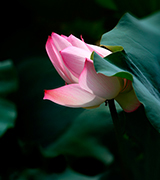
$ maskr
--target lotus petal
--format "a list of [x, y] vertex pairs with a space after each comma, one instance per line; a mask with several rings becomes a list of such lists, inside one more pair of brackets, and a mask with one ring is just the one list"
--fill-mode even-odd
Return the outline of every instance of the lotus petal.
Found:
[[116, 97], [119, 93], [123, 87], [124, 85], [123, 80], [117, 77], [109, 77], [99, 73], [99, 74], [96, 72], [92, 61], [87, 59], [86, 59], [84, 68], [81, 74], [79, 79], [79, 83], [81, 88], [84, 89], [89, 92], [105, 99], [111, 99]]
[[67, 39], [73, 46], [83, 49], [89, 51], [89, 49], [85, 42], [83, 41], [82, 41], [73, 35], [71, 34]]
[[80, 87], [79, 84], [69, 84], [71, 85], [66, 85], [56, 89], [50, 90], [45, 90], [45, 94], [44, 99], [47, 99], [52, 101], [58, 104], [70, 107], [96, 107], [98, 106], [106, 100], [88, 92]]
[[83, 49], [82, 49], [72, 46], [69, 47], [64, 49], [65, 50], [60, 51], [60, 53], [67, 68], [72, 72], [74, 76], [78, 78], [82, 71], [84, 67], [85, 60], [86, 58], [90, 58], [91, 53], [90, 52]]
[[99, 46], [87, 44], [87, 45], [91, 52], [92, 51], [93, 52], [94, 51], [102, 57], [105, 57], [111, 54], [112, 52], [106, 49]]
[[64, 68], [64, 64], [62, 60], [60, 55], [58, 54], [56, 49], [52, 41], [52, 39], [49, 35], [46, 45], [46, 50], [49, 57], [53, 65], [59, 74], [64, 80], [65, 82], [70, 83], [72, 82], [70, 78], [68, 76], [66, 69]]

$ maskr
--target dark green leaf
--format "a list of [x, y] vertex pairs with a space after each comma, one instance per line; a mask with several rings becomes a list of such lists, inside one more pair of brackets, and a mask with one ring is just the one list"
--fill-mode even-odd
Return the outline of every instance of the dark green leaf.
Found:
[[0, 138], [8, 128], [14, 127], [15, 120], [17, 116], [16, 108], [14, 104], [11, 102], [7, 100], [0, 98]]
[[[106, 144], [110, 145], [110, 142], [113, 141], [114, 134], [112, 137], [111, 135], [113, 131], [113, 125], [109, 110], [103, 104], [103, 105], [96, 109], [89, 110], [85, 110], [79, 114], [77, 114], [77, 116], [72, 123], [61, 136], [61, 137], [56, 140], [53, 144], [43, 151], [43, 153], [47, 156], [52, 157], [56, 156], [60, 154], [63, 154], [67, 156], [80, 157], [92, 157], [99, 160], [105, 164], [108, 165], [113, 162], [114, 157], [113, 156], [107, 148], [101, 141], [103, 138], [106, 140]], [[121, 109], [117, 104], [117, 108], [119, 112]], [[71, 112], [74, 113], [74, 109], [71, 109]], [[109, 137], [111, 138], [109, 141]]]
[[[125, 0], [120, 0], [122, 1], [116, 0], [95, 0], [98, 4], [108, 9], [110, 9], [119, 12], [120, 14], [124, 14], [126, 11], [134, 14], [139, 17], [141, 17], [146, 16], [146, 15], [156, 11], [159, 10], [160, 4], [159, 0], [154, 0], [150, 1], [142, 0], [136, 1], [138, 0], [129, 0], [131, 1]], [[145, 7], [144, 5], [145, 3]]]
[[96, 0], [97, 3], [106, 8], [114, 10], [117, 10], [117, 7], [114, 1], [112, 0]]
[[11, 60], [8, 60], [0, 62], [0, 96], [5, 95], [5, 96], [10, 93], [16, 90], [17, 88], [18, 83], [17, 80], [17, 76]]
[[34, 169], [27, 169], [21, 173], [20, 177], [16, 180], [26, 180], [30, 179], [39, 180], [100, 180], [100, 177], [103, 175], [100, 175], [93, 177], [86, 176], [75, 172], [72, 170], [68, 168], [67, 170], [66, 168], [66, 171], [60, 174], [47, 174], [42, 171], [38, 169], [32, 170]]
[[116, 27], [111, 31], [103, 35], [101, 42], [102, 45], [107, 46], [122, 46], [124, 49], [124, 51], [116, 52], [112, 54], [104, 59], [95, 54], [94, 58], [94, 62], [96, 71], [104, 74], [110, 76], [114, 75], [132, 80], [133, 76], [133, 86], [137, 96], [140, 101], [144, 105], [146, 114], [149, 120], [154, 127], [160, 132], [160, 110], [160, 74], [159, 76], [160, 68], [160, 12], [149, 17], [139, 20], [135, 18], [129, 14], [125, 14], [120, 21]]
[[17, 76], [16, 72], [11, 60], [5, 60], [7, 61], [0, 62], [0, 136], [1, 136], [5, 133], [8, 128], [14, 127], [15, 120], [17, 115], [15, 104], [10, 101], [6, 99], [7, 95], [8, 95], [16, 90], [18, 85]]

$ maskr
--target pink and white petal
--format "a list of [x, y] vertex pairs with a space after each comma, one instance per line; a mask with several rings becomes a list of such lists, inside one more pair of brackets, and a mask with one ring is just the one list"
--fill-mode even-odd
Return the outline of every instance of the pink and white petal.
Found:
[[136, 110], [141, 104], [137, 97], [133, 88], [132, 89], [132, 90], [125, 92], [120, 93], [115, 99], [120, 105], [124, 111], [130, 113], [128, 112], [132, 112]]
[[52, 41], [52, 39], [49, 35], [47, 42], [46, 43], [46, 50], [49, 57], [53, 65], [59, 74], [66, 83], [70, 83], [72, 82], [68, 76], [68, 75], [64, 67], [64, 64], [61, 57], [59, 53], [57, 53], [57, 51]]
[[87, 44], [87, 45], [91, 52], [93, 52], [94, 51], [102, 57], [105, 57], [111, 54], [112, 52], [106, 49], [99, 46]]
[[[70, 42], [69, 42], [63, 37], [55, 33], [52, 33], [52, 35], [50, 41], [51, 42], [53, 47], [54, 47], [54, 51], [59, 58], [59, 61], [61, 65], [61, 68], [65, 76], [67, 77], [68, 81], [65, 81], [70, 84], [71, 83], [76, 83], [78, 82], [78, 78], [73, 75], [64, 64], [64, 63], [61, 57], [60, 52], [61, 50], [70, 46], [72, 46]], [[53, 60], [54, 62], [54, 59]]]
[[68, 41], [67, 41], [65, 37], [64, 39], [64, 37], [59, 35], [56, 33], [52, 33], [52, 35], [51, 35], [54, 45], [58, 52], [67, 47], [72, 46], [72, 44]]
[[72, 72], [69, 72], [71, 71], [67, 69], [69, 68], [66, 68], [67, 74], [69, 78], [71, 81], [72, 82], [67, 84], [78, 83], [78, 79], [74, 74], [73, 76]]
[[80, 76], [79, 80], [79, 84], [81, 88], [86, 90], [87, 91], [100, 97], [106, 99], [111, 99], [116, 97], [119, 93], [123, 86], [123, 81], [121, 85], [121, 83], [120, 79], [117, 77], [109, 77], [99, 73], [98, 75], [96, 72], [94, 66], [92, 62], [93, 61], [87, 60], [86, 59], [84, 68]]
[[51, 90], [45, 90], [44, 100], [45, 99], [47, 99], [56, 103], [64, 106], [77, 108], [78, 107], [96, 107], [98, 106], [105, 101], [105, 99], [95, 96], [95, 95], [88, 92], [83, 89], [80, 88], [79, 84], [72, 84], [64, 86], [63, 86], [59, 88]]
[[68, 38], [68, 40], [73, 46], [78, 47], [82, 49], [84, 49], [88, 51], [89, 51], [89, 49], [84, 41], [83, 41], [71, 34]]
[[79, 47], [71, 46], [67, 48], [66, 48], [61, 51], [60, 52], [61, 55], [65, 65], [66, 65], [66, 66], [72, 73], [75, 77], [79, 78], [79, 76], [81, 73], [84, 67], [85, 60], [86, 58], [90, 58], [91, 53], [90, 52], [83, 49], [77, 48]]
[[65, 38], [67, 41], [68, 37], [65, 35], [61, 34], [61, 37]]

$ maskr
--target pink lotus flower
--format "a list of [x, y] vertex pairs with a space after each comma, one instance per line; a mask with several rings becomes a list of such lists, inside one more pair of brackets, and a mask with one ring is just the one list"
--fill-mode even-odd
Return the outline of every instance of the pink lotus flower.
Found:
[[94, 51], [103, 57], [107, 56], [112, 53], [108, 50], [98, 46], [86, 44], [83, 39], [81, 40], [72, 35], [68, 37], [63, 35], [59, 35], [53, 32], [49, 37], [46, 44], [46, 49], [50, 59], [56, 70], [66, 83], [67, 84], [62, 87], [50, 90], [45, 90], [44, 98], [52, 101], [58, 104], [70, 107], [75, 107], [92, 108], [97, 107], [108, 99], [112, 99], [115, 98], [126, 112], [130, 112], [133, 111], [139, 107], [140, 103], [137, 98], [132, 87], [132, 83], [125, 79], [117, 77], [109, 77], [104, 75], [100, 73], [96, 73], [93, 62], [90, 58], [93, 51]]

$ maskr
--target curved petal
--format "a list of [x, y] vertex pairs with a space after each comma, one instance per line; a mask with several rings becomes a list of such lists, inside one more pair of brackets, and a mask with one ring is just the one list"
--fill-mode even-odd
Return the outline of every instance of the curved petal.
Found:
[[120, 91], [123, 87], [124, 86], [123, 82], [121, 83], [120, 79], [117, 77], [108, 77], [104, 75], [99, 73], [98, 75], [96, 72], [94, 66], [91, 60], [86, 60], [84, 68], [80, 76], [79, 81], [80, 87], [84, 89], [89, 92], [94, 94], [105, 99], [110, 99], [114, 98], [118, 95]]
[[123, 88], [122, 90], [115, 99], [120, 105], [125, 112], [132, 112], [136, 110], [141, 104], [136, 95], [134, 90], [132, 86], [132, 82], [129, 80], [127, 80], [126, 83], [124, 90]]
[[83, 89], [82, 90], [78, 84], [72, 84], [70, 85], [63, 86], [61, 87], [56, 89], [50, 90], [45, 90], [45, 94], [44, 99], [47, 99], [52, 101], [56, 103], [64, 106], [73, 107], [96, 107], [98, 106], [105, 101], [105, 99], [95, 96], [95, 95], [88, 92]]
[[65, 35], [61, 34], [61, 37], [65, 38], [68, 42], [67, 38], [68, 39], [69, 38]]
[[105, 57], [111, 54], [112, 52], [106, 49], [99, 46], [87, 44], [87, 45], [91, 52], [92, 51], [93, 52], [94, 51], [102, 57]]
[[132, 112], [136, 110], [141, 104], [136, 95], [134, 91], [134, 89], [131, 89], [133, 90], [124, 93], [120, 93], [115, 99], [120, 105], [125, 112]]
[[72, 46], [69, 47], [61, 51], [60, 52], [60, 53], [67, 68], [72, 72], [74, 76], [78, 78], [82, 71], [84, 67], [85, 60], [86, 58], [90, 58], [91, 53], [90, 52], [83, 49], [82, 49]]
[[89, 49], [84, 41], [82, 41], [73, 35], [71, 34], [67, 39], [73, 46], [83, 49], [89, 51]]
[[[52, 33], [52, 36], [50, 37], [49, 38], [46, 45], [46, 49], [49, 56], [51, 60], [57, 71], [65, 81], [67, 83], [74, 83], [78, 82], [78, 80], [65, 66], [59, 51], [60, 51], [64, 48], [71, 46], [72, 46], [71, 43], [70, 43], [64, 38], [55, 33]], [[60, 70], [57, 69], [61, 68], [60, 69]]]
[[61, 57], [57, 52], [50, 36], [49, 35], [46, 45], [46, 50], [49, 57], [53, 65], [59, 74], [65, 82], [70, 83], [72, 82], [68, 76], [66, 70], [65, 70], [63, 61], [62, 61]]
[[67, 42], [66, 38], [63, 37], [65, 36], [61, 36], [56, 33], [53, 32], [51, 36], [54, 44], [58, 52], [67, 47], [72, 46], [72, 45], [68, 40]]

